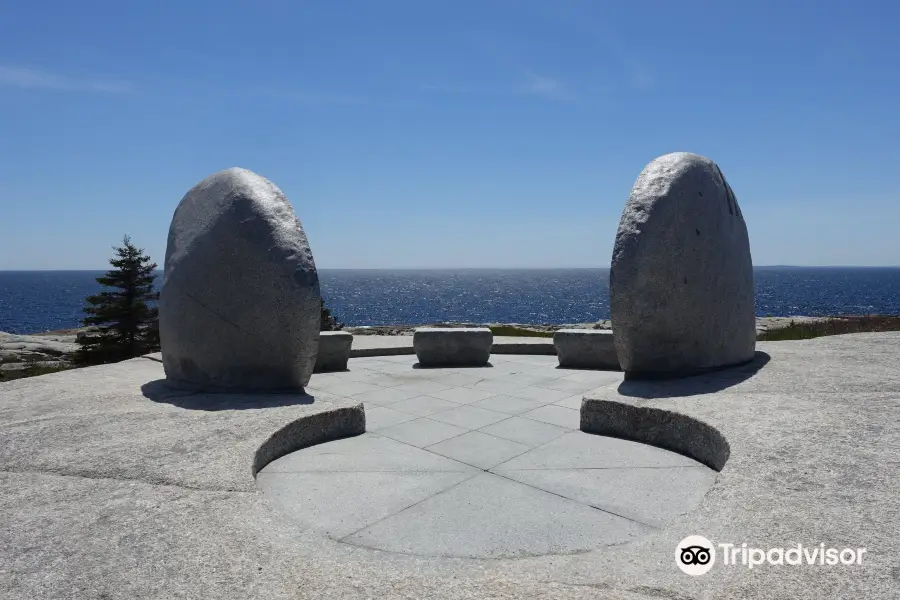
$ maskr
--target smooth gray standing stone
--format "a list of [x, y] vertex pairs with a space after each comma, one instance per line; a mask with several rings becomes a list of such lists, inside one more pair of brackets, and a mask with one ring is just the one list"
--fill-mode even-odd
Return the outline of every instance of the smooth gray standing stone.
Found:
[[490, 356], [493, 339], [492, 331], [488, 328], [417, 328], [414, 333], [413, 340], [413, 346], [420, 365], [425, 366], [482, 366], [487, 364]]
[[343, 371], [347, 369], [348, 362], [350, 357], [353, 335], [348, 332], [342, 331], [321, 331], [319, 339], [319, 347], [314, 372], [324, 372]]
[[626, 203], [615, 241], [610, 274], [611, 315], [618, 358], [627, 378], [663, 378], [690, 375], [751, 360], [754, 356], [756, 338], [753, 271], [746, 225], [734, 194], [718, 166], [708, 158], [688, 153], [671, 153], [655, 159], [641, 172]]
[[167, 378], [172, 384], [213, 391], [302, 389], [308, 382], [316, 361], [320, 324], [320, 292], [317, 272], [305, 233], [288, 200], [272, 182], [248, 170], [233, 167], [208, 177], [189, 191], [177, 207], [169, 230], [159, 314], [162, 357]]
[[614, 370], [619, 369], [619, 363], [613, 339], [613, 332], [609, 330], [569, 329], [555, 331], [553, 341], [558, 358], [560, 367]]

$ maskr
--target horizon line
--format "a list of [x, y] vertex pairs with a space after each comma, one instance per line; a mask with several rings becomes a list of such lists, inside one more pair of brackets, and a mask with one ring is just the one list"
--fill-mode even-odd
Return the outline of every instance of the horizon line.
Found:
[[[507, 266], [487, 267], [423, 267], [318, 267], [316, 271], [463, 271], [520, 270], [595, 270], [610, 269], [610, 266], [602, 267], [569, 267], [565, 266], [545, 267], [511, 267]], [[774, 265], [753, 265], [753, 269], [769, 269], [773, 268], [792, 269], [813, 269], [817, 268], [834, 269], [842, 268], [849, 269], [900, 269], [900, 264], [896, 265], [800, 265], [776, 264]], [[109, 267], [102, 268], [86, 268], [64, 269], [49, 268], [27, 269], [0, 269], [0, 273], [53, 272], [92, 272], [109, 271]], [[165, 270], [158, 267], [157, 271]]]

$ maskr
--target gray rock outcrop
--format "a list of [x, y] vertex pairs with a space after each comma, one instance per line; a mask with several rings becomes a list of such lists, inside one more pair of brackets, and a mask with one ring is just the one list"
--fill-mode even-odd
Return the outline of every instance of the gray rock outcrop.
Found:
[[70, 357], [78, 348], [73, 336], [22, 335], [0, 332], [0, 370], [5, 371], [22, 370], [32, 367], [62, 368], [69, 367]]
[[753, 270], [746, 224], [734, 193], [715, 162], [691, 153], [671, 153], [655, 159], [641, 172], [626, 203], [616, 237], [610, 273], [611, 313], [616, 349], [622, 369], [631, 378], [684, 376], [748, 361], [754, 357], [756, 333]]
[[232, 168], [207, 177], [188, 192], [177, 207], [169, 231], [159, 309], [161, 349], [167, 379], [174, 385], [214, 391], [302, 389], [308, 382], [315, 364], [319, 337], [321, 299], [317, 272], [305, 233], [288, 200], [272, 182], [246, 169]]

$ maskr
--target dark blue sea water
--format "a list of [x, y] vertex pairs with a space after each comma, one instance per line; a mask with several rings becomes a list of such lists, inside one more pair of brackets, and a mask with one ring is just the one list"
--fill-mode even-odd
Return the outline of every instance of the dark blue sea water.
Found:
[[[347, 325], [417, 324], [446, 321], [539, 323], [544, 324], [589, 322], [609, 317], [608, 269], [487, 270], [320, 270], [322, 293], [336, 317]], [[900, 314], [900, 268], [823, 268], [765, 267], [756, 269], [757, 311], [760, 316], [861, 314]], [[84, 298], [98, 290], [95, 278], [102, 272], [86, 271], [0, 271], [0, 331], [27, 333], [78, 327]]]

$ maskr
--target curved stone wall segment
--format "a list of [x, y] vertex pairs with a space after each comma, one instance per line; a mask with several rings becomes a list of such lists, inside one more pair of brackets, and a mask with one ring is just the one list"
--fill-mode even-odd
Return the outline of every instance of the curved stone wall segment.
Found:
[[355, 406], [339, 408], [306, 416], [290, 423], [274, 433], [258, 448], [255, 454], [252, 469], [254, 479], [258, 472], [271, 462], [292, 452], [315, 445], [363, 434], [366, 428], [365, 412], [362, 403]]
[[715, 428], [693, 417], [674, 411], [609, 400], [584, 398], [581, 409], [581, 430], [585, 432], [640, 442], [675, 452], [693, 459], [717, 471], [721, 471], [730, 456], [730, 447], [725, 437]]

